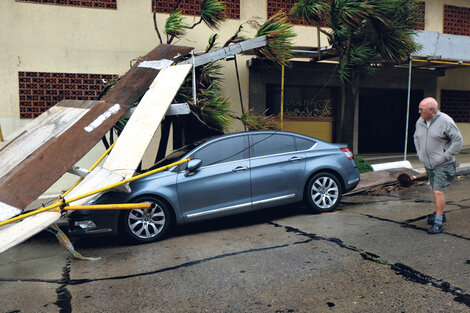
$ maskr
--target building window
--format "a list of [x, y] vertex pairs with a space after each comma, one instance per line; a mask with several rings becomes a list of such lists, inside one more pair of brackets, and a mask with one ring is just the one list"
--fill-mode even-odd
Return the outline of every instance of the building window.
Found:
[[[292, 8], [297, 1], [283, 0], [267, 0], [267, 12], [268, 18], [272, 17], [273, 16], [277, 13], [282, 10], [288, 13], [289, 13]], [[305, 21], [302, 19], [298, 18], [294, 18], [289, 16], [289, 22], [295, 25], [303, 25], [308, 26], [309, 24]], [[322, 27], [327, 27], [327, 23], [326, 19], [320, 23], [321, 28]]]
[[16, 0], [16, 2], [31, 3], [48, 4], [69, 6], [73, 6], [94, 8], [117, 9], [117, 0]]
[[470, 8], [445, 5], [444, 8], [444, 33], [448, 34], [459, 35], [470, 36]]
[[117, 75], [99, 74], [59, 73], [31, 72], [19, 72], [19, 94], [20, 118], [34, 118], [54, 105], [64, 99], [77, 100], [96, 100], [98, 95], [109, 80]]
[[421, 1], [420, 1], [418, 5], [418, 10], [417, 10], [420, 15], [419, 19], [417, 21], [417, 25], [416, 29], [419, 30], [424, 30], [425, 28], [425, 2]]
[[[200, 3], [203, 1], [187, 0], [181, 0], [177, 8], [180, 9], [184, 15], [200, 15]], [[159, 13], [169, 13], [174, 10], [178, 0], [152, 0], [152, 11], [155, 11]], [[240, 19], [240, 0], [225, 0], [226, 17], [232, 19]]]
[[[324, 88], [305, 86], [286, 86], [284, 92], [284, 117], [293, 118], [326, 118], [326, 120], [333, 119], [334, 115], [334, 110], [337, 98], [337, 90], [334, 88]], [[267, 94], [267, 110], [266, 114], [269, 115], [279, 116], [281, 111], [280, 99], [281, 95], [281, 90], [279, 84], [269, 84], [266, 86]]]
[[455, 122], [464, 123], [470, 123], [470, 91], [466, 90], [441, 90], [441, 105], [440, 110], [453, 118]]

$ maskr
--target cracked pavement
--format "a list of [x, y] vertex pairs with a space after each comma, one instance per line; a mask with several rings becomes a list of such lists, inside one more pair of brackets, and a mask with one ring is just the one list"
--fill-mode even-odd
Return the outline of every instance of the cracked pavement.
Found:
[[51, 233], [43, 232], [19, 246], [0, 254], [0, 287], [2, 312], [295, 312], [470, 312], [470, 177], [460, 177], [447, 192], [447, 221], [444, 225], [444, 234], [427, 235], [426, 216], [433, 212], [432, 195], [427, 184], [421, 184], [386, 192], [345, 197], [337, 211], [327, 214], [312, 214], [300, 206], [277, 208], [181, 227], [168, 239], [151, 244], [130, 246], [122, 244], [114, 237], [75, 239], [75, 248], [85, 256], [102, 257], [100, 261], [90, 262], [73, 259], [57, 242]]

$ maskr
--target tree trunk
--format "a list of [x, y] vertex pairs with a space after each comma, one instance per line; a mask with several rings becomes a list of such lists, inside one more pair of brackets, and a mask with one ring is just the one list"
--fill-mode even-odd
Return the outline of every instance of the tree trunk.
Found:
[[357, 155], [358, 149], [358, 130], [357, 126], [359, 102], [359, 81], [353, 81], [344, 83], [342, 87], [342, 95], [337, 114], [337, 129], [336, 133], [337, 135], [336, 142], [341, 143], [346, 143], [353, 153]]

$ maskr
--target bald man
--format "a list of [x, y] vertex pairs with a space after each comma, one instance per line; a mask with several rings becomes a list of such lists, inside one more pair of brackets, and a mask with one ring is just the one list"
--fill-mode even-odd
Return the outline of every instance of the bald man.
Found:
[[435, 204], [435, 214], [428, 216], [428, 222], [431, 226], [427, 233], [434, 234], [442, 232], [443, 228], [442, 224], [445, 220], [444, 210], [445, 208], [445, 192], [454, 178], [456, 168], [455, 157], [459, 152], [462, 146], [462, 136], [458, 128], [452, 118], [438, 110], [438, 102], [433, 98], [429, 97], [422, 100], [419, 105], [419, 112], [421, 116], [416, 123], [416, 129], [414, 135], [414, 141], [419, 159], [424, 164], [432, 190]]

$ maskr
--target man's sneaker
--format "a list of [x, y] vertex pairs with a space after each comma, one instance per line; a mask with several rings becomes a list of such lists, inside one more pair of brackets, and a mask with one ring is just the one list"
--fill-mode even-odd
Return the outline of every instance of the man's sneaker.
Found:
[[430, 228], [428, 229], [428, 233], [431, 234], [435, 234], [439, 233], [443, 231], [443, 227], [442, 224], [435, 224]]
[[[430, 225], [434, 225], [434, 221], [435, 219], [436, 213], [432, 213], [434, 214], [429, 215], [427, 219], [427, 223]], [[446, 216], [444, 212], [443, 217], [443, 218], [442, 222], [445, 223], [446, 221]]]

